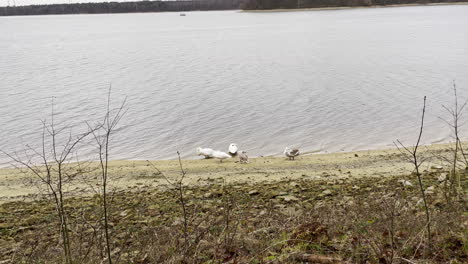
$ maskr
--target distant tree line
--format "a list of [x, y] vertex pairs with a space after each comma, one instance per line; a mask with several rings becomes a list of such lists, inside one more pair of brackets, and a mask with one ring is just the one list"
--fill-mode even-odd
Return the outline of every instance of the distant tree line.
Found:
[[239, 9], [240, 3], [241, 0], [181, 0], [175, 1], [147, 1], [125, 2], [112, 2], [90, 3], [62, 4], [39, 5], [19, 6], [0, 7], [0, 16], [29, 15], [69, 14], [86, 14], [109, 13], [123, 13], [146, 12], [186, 11], [199, 10], [224, 10]]
[[467, 0], [244, 0], [241, 4], [241, 8], [245, 10], [272, 9], [281, 9], [304, 8], [336, 7], [344, 7], [367, 6], [388, 5], [411, 4], [445, 3], [460, 2], [464, 2]]
[[0, 16], [31, 15], [66, 14], [87, 14], [110, 13], [160, 12], [177, 11], [212, 10], [223, 10], [242, 9], [247, 10], [278, 9], [307, 8], [334, 7], [348, 7], [363, 6], [386, 5], [411, 4], [445, 3], [462, 2], [467, 0], [173, 0], [165, 1], [157, 0], [155, 1], [115, 2], [87, 3], [65, 4], [36, 5], [22, 6], [14, 6], [0, 7]]

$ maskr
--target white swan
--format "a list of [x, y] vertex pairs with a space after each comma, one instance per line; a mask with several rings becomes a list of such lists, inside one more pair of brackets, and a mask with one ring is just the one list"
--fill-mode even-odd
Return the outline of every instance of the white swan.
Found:
[[207, 159], [212, 158], [213, 156], [213, 151], [214, 153], [213, 149], [209, 148], [204, 148], [198, 147], [196, 150], [198, 156], [204, 156], [206, 160]]
[[229, 150], [229, 154], [232, 156], [236, 156], [238, 152], [238, 149], [237, 144], [233, 143], [231, 143], [228, 149]]
[[285, 156], [289, 158], [289, 160], [294, 160], [294, 158], [300, 154], [299, 149], [295, 148], [292, 149], [288, 147], [286, 147], [284, 151]]
[[231, 158], [231, 157], [232, 156], [227, 153], [220, 151], [216, 151], [216, 150], [212, 152], [212, 157], [219, 159], [221, 163], [224, 159]]

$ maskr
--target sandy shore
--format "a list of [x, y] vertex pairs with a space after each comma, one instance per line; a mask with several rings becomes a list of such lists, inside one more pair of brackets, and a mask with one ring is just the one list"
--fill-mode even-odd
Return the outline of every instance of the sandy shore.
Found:
[[[405, 161], [397, 149], [387, 149], [338, 153], [302, 155], [292, 162], [283, 157], [262, 157], [251, 159], [249, 164], [240, 164], [237, 158], [228, 159], [221, 163], [215, 159], [183, 160], [183, 166], [187, 173], [184, 182], [188, 185], [205, 185], [225, 181], [233, 184], [242, 183], [257, 183], [299, 179], [306, 180], [321, 180], [329, 178], [368, 177], [380, 177], [406, 175], [412, 172], [412, 166]], [[150, 166], [147, 161], [111, 161], [109, 171], [112, 190], [165, 188], [168, 182]], [[34, 198], [40, 190], [34, 182], [38, 179], [30, 174], [22, 172], [17, 169], [5, 168], [0, 170], [0, 203], [18, 200], [28, 200]], [[91, 185], [98, 189], [97, 181], [98, 175], [96, 171], [89, 170], [82, 178], [76, 177], [67, 189], [70, 195], [92, 193]], [[175, 160], [166, 160], [162, 161], [152, 161], [168, 178], [174, 179], [180, 176], [179, 162]], [[421, 147], [421, 153], [425, 156], [448, 155], [450, 150], [450, 144], [438, 144]], [[426, 162], [423, 166], [423, 170], [431, 170], [431, 166], [444, 166], [438, 158]], [[98, 165], [94, 163], [91, 167]]]

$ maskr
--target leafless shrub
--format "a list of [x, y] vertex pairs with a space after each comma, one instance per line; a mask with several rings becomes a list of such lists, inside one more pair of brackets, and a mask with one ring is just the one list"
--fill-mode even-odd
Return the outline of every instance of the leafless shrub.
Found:
[[110, 140], [118, 124], [127, 111], [126, 104], [126, 98], [117, 109], [111, 109], [111, 87], [109, 87], [107, 98], [107, 105], [105, 114], [102, 122], [100, 122], [94, 127], [98, 128], [94, 130], [92, 126], [88, 125], [93, 136], [97, 147], [99, 159], [101, 179], [101, 184], [102, 188], [100, 193], [102, 198], [103, 220], [103, 229], [105, 237], [107, 260], [109, 264], [112, 264], [111, 247], [109, 232], [109, 215], [108, 211], [110, 205], [108, 199], [108, 168], [110, 149]]
[[430, 250], [431, 246], [431, 228], [430, 215], [428, 205], [424, 188], [421, 177], [420, 168], [421, 164], [426, 160], [421, 158], [418, 154], [418, 150], [424, 126], [424, 120], [426, 108], [426, 96], [424, 96], [424, 100], [421, 119], [420, 129], [418, 137], [416, 143], [413, 147], [407, 147], [399, 140], [395, 143], [394, 143], [397, 148], [400, 152], [405, 158], [408, 162], [414, 165], [415, 172], [418, 179], [420, 190], [424, 203], [426, 215], [427, 236], [428, 250]]
[[73, 262], [71, 250], [69, 219], [69, 214], [65, 207], [65, 186], [81, 172], [72, 164], [74, 152], [77, 151], [79, 144], [90, 134], [95, 130], [92, 129], [81, 134], [73, 135], [70, 129], [68, 136], [64, 136], [67, 127], [61, 127], [57, 128], [54, 122], [55, 113], [54, 112], [54, 105], [52, 100], [52, 104], [51, 119], [48, 123], [46, 119], [42, 121], [42, 147], [38, 150], [26, 145], [27, 150], [22, 158], [18, 155], [1, 151], [15, 162], [14, 166], [25, 172], [29, 172], [39, 180], [39, 184], [45, 186], [55, 206], [57, 216], [57, 220], [60, 226], [59, 233], [61, 234], [64, 262], [70, 264]]
[[164, 177], [167, 182], [173, 189], [174, 193], [178, 199], [178, 203], [179, 203], [182, 211], [183, 225], [183, 238], [184, 240], [182, 253], [183, 251], [184, 262], [189, 248], [189, 233], [188, 228], [190, 219], [188, 214], [186, 201], [185, 194], [185, 189], [183, 181], [185, 180], [186, 172], [183, 167], [182, 162], [179, 151], [177, 151], [179, 165], [180, 167], [180, 177], [173, 181], [170, 179], [152, 163], [149, 161], [147, 161], [155, 171]]
[[[453, 151], [452, 167], [450, 175], [451, 175], [450, 179], [446, 178], [444, 182], [446, 193], [448, 193], [447, 198], [449, 199], [452, 193], [457, 192], [461, 189], [461, 175], [458, 169], [458, 163], [461, 162], [464, 164], [464, 170], [468, 169], [468, 161], [462, 143], [460, 139], [460, 129], [463, 124], [461, 119], [465, 108], [468, 103], [468, 100], [466, 100], [461, 104], [459, 104], [457, 89], [455, 82], [453, 84], [454, 102], [453, 106], [449, 107], [442, 105], [443, 108], [449, 113], [450, 117], [449, 119], [439, 118], [447, 124], [450, 128], [453, 134], [453, 138], [455, 139], [455, 145]], [[457, 184], [457, 188], [455, 188], [455, 183]], [[447, 186], [449, 181], [450, 185], [451, 186]]]

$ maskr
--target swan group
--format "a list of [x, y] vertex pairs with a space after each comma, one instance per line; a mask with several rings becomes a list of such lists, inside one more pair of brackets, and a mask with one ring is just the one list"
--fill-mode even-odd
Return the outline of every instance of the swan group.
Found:
[[[214, 159], [219, 159], [222, 164], [223, 160], [231, 158], [237, 156], [239, 157], [239, 162], [243, 164], [249, 163], [248, 155], [246, 151], [239, 151], [238, 147], [236, 143], [231, 143], [228, 148], [228, 151], [226, 152], [218, 150], [214, 150], [211, 148], [204, 148], [200, 147], [196, 148], [197, 155], [206, 157], [204, 159], [216, 158]], [[289, 160], [293, 160], [300, 155], [299, 149], [295, 148], [286, 147], [283, 152], [283, 153]]]
[[232, 157], [237, 155], [238, 147], [237, 149], [237, 144], [234, 143], [230, 144], [230, 145], [228, 149], [228, 153], [222, 151], [216, 150], [211, 149], [213, 148], [206, 148], [198, 147], [196, 150], [197, 155], [206, 157], [204, 158], [206, 159], [215, 158], [220, 160], [221, 163], [224, 159], [232, 158]]

